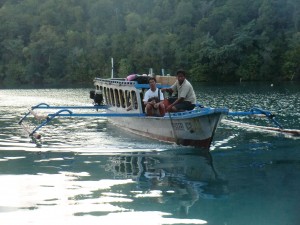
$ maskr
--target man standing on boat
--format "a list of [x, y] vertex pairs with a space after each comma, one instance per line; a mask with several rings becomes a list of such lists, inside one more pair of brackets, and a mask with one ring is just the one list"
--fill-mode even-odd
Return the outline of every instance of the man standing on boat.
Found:
[[152, 77], [148, 79], [150, 80], [149, 81], [150, 89], [146, 91], [143, 101], [145, 106], [145, 111], [147, 116], [164, 116], [165, 114], [165, 107], [163, 103], [164, 99], [163, 93], [156, 87], [156, 79]]
[[176, 72], [177, 80], [170, 88], [164, 88], [160, 90], [164, 91], [168, 91], [172, 93], [177, 91], [178, 95], [177, 99], [166, 108], [166, 111], [171, 112], [179, 112], [187, 110], [191, 110], [194, 109], [196, 102], [196, 96], [193, 88], [189, 81], [186, 78], [186, 74], [184, 70], [180, 70]]

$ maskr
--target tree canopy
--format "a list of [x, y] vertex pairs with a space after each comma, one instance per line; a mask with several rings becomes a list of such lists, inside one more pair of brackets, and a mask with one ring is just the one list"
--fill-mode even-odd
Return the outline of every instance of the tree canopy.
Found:
[[266, 80], [300, 80], [300, 0], [150, 0], [63, 0], [5, 0], [0, 2], [0, 85], [8, 87], [31, 84], [36, 85], [81, 84], [90, 83], [94, 77], [109, 77], [111, 68], [110, 57], [114, 58], [114, 71], [120, 78], [132, 73], [148, 73], [149, 68], [153, 68], [155, 73], [159, 75], [162, 68], [169, 74], [174, 74], [177, 69], [185, 69], [194, 81], [209, 81]]

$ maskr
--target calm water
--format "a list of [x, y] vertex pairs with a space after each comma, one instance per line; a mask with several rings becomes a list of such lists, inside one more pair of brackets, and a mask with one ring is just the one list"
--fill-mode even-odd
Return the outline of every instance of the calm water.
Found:
[[[90, 105], [89, 89], [37, 89], [33, 90], [0, 90], [0, 225], [44, 224], [138, 224], [200, 224], [223, 225], [299, 225], [300, 194], [300, 139], [269, 132], [252, 131], [243, 127], [233, 127], [227, 124], [222, 124], [217, 131], [210, 154], [199, 153], [196, 149], [153, 141], [126, 133], [108, 123], [105, 118], [92, 119], [88, 118], [63, 118], [55, 121], [41, 130], [43, 141], [42, 147], [36, 147], [17, 123], [30, 106], [43, 102], [55, 105]], [[245, 110], [255, 106], [270, 110], [275, 113], [279, 122], [286, 128], [300, 129], [300, 85], [289, 83], [281, 86], [266, 84], [241, 84], [224, 86], [195, 86], [198, 98], [204, 105], [227, 107], [234, 111]], [[230, 118], [244, 123], [250, 122], [259, 125], [270, 125], [262, 118]]]

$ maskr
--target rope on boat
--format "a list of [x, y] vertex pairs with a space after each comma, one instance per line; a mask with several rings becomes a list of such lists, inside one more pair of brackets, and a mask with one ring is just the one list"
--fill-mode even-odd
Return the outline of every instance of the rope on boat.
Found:
[[178, 144], [178, 140], [175, 129], [172, 117], [170, 112], [168, 112], [169, 118], [171, 123], [172, 131], [173, 129], [173, 134], [176, 144]]

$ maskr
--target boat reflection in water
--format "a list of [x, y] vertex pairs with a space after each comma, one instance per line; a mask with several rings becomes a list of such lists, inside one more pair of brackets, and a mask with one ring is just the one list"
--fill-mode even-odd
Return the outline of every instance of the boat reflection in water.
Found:
[[179, 216], [183, 217], [187, 216], [191, 207], [200, 199], [216, 199], [226, 197], [228, 193], [227, 186], [227, 182], [219, 175], [214, 167], [211, 153], [206, 151], [201, 154], [190, 152], [186, 155], [186, 150], [183, 152], [170, 152], [134, 153], [118, 155], [109, 157], [108, 164], [105, 166], [106, 170], [114, 173], [114, 179], [131, 179], [137, 182], [137, 189], [130, 192], [137, 197], [155, 197], [159, 203], [168, 204], [173, 203]]

